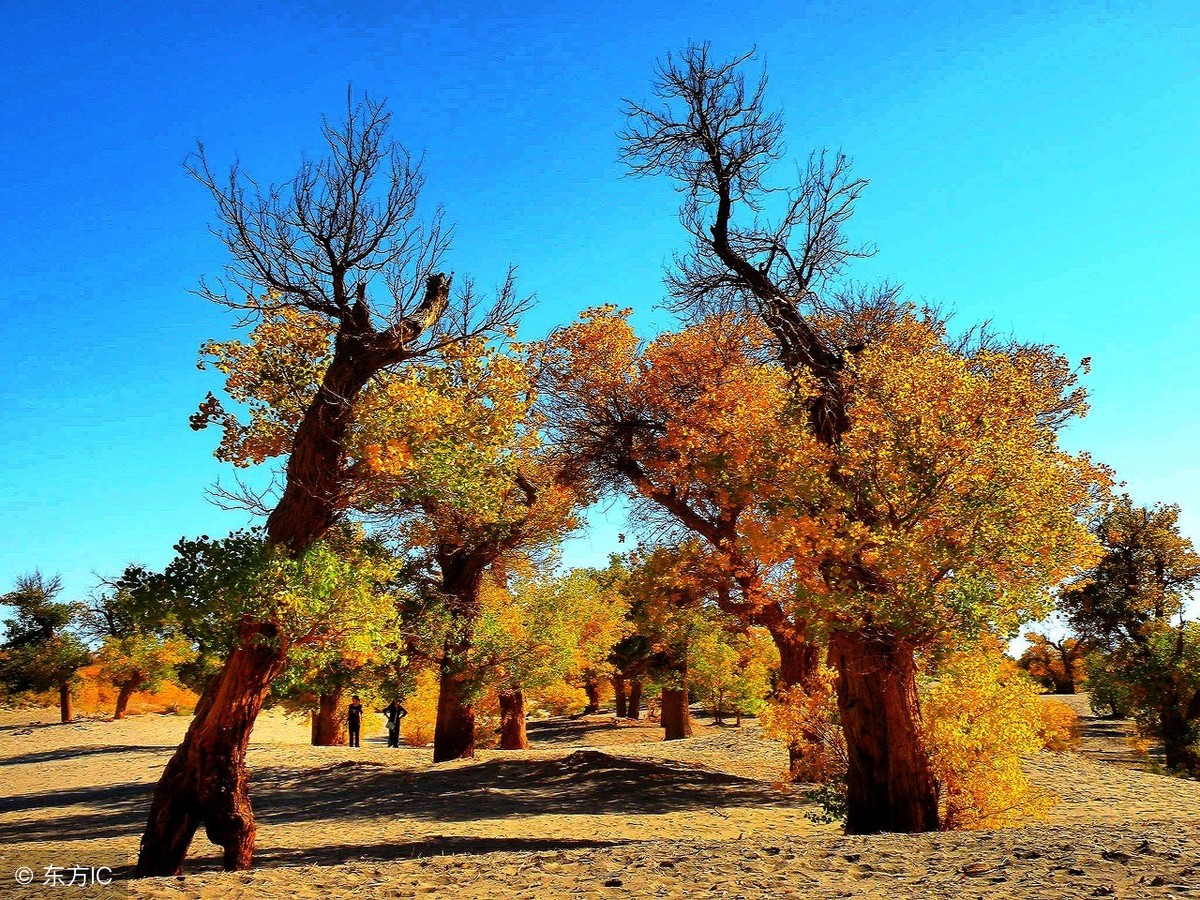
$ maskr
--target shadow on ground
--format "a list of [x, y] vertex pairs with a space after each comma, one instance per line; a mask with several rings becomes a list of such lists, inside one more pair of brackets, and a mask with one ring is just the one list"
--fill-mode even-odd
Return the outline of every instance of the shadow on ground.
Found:
[[[260, 825], [277, 825], [303, 822], [328, 822], [334, 835], [340, 823], [395, 818], [458, 823], [487, 819], [555, 814], [611, 814], [632, 815], [740, 806], [801, 806], [804, 801], [756, 781], [681, 763], [622, 758], [586, 749], [558, 759], [499, 759], [414, 771], [366, 761], [346, 761], [314, 769], [271, 767], [252, 770], [252, 798]], [[50, 788], [40, 793], [0, 799], [0, 812], [24, 814], [0, 824], [0, 843], [124, 837], [139, 834], [147, 818], [151, 785], [133, 783], [60, 791]], [[414, 855], [426, 841], [387, 848], [334, 845], [326, 849], [340, 860], [370, 851]], [[264, 862], [314, 861], [324, 850], [265, 849], [258, 859]], [[465, 838], [444, 838], [448, 841], [479, 841]]]

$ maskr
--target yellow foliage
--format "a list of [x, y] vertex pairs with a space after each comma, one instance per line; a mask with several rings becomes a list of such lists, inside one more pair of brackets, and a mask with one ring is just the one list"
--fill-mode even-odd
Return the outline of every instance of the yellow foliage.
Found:
[[528, 698], [531, 708], [545, 710], [549, 715], [558, 716], [573, 714], [581, 711], [587, 706], [587, 695], [583, 689], [564, 680], [560, 680], [531, 692]]
[[408, 714], [401, 722], [401, 732], [407, 745], [424, 747], [433, 740], [436, 723], [439, 689], [439, 677], [436, 671], [427, 669], [417, 674], [414, 691], [403, 701]]
[[1069, 750], [1078, 743], [1079, 717], [1069, 705], [1059, 700], [1043, 699], [1040, 709], [1041, 720], [1040, 725], [1043, 745], [1044, 749], [1059, 752]]
[[802, 763], [799, 769], [791, 773], [792, 780], [823, 784], [829, 784], [844, 779], [847, 767], [847, 751], [838, 713], [835, 689], [837, 673], [822, 665], [813, 680], [805, 686], [795, 685], [785, 694], [774, 698], [761, 718], [765, 735], [770, 739], [781, 741], [800, 750]]
[[923, 717], [934, 774], [941, 787], [944, 829], [984, 829], [1017, 826], [1042, 817], [1057, 798], [1034, 789], [1023, 769], [1020, 757], [1041, 750], [1044, 744], [1040, 689], [1017, 670], [1015, 664], [1000, 655], [996, 647], [974, 649], [949, 656], [939, 667], [936, 680], [929, 681], [923, 693]]

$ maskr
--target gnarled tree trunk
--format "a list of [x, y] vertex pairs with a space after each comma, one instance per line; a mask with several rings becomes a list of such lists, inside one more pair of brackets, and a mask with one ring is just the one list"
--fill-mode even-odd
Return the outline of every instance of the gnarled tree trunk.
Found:
[[62, 681], [59, 685], [59, 694], [60, 716], [62, 723], [68, 723], [72, 721], [73, 717], [71, 690], [70, 685], [68, 681]]
[[631, 720], [640, 720], [641, 715], [643, 684], [640, 678], [632, 681], [630, 687], [626, 717]]
[[587, 679], [584, 684], [584, 688], [587, 698], [587, 705], [583, 711], [583, 715], [593, 715], [598, 713], [600, 709], [600, 699], [599, 686], [593, 679]]
[[939, 828], [938, 793], [924, 739], [916, 682], [916, 668], [912, 647], [886, 633], [861, 631], [835, 634], [831, 640], [829, 658], [839, 674], [837, 696], [848, 752], [846, 832], [853, 834], [933, 831]]
[[340, 686], [330, 692], [320, 694], [318, 700], [318, 708], [312, 715], [311, 743], [316, 746], [346, 745], [348, 739], [344, 720], [340, 713], [344, 688]]
[[114, 720], [119, 720], [124, 718], [130, 698], [143, 683], [144, 679], [140, 674], [128, 679], [120, 684], [114, 712]]
[[628, 702], [626, 680], [624, 676], [618, 673], [612, 677], [612, 682], [614, 690], [614, 696], [615, 716], [619, 719], [623, 719], [627, 717], [628, 711]]
[[209, 840], [223, 848], [223, 860], [226, 870], [245, 869], [251, 864], [256, 828], [247, 788], [245, 753], [253, 724], [273, 680], [283, 668], [286, 655], [272, 626], [247, 620], [240, 629], [239, 644], [201, 698], [185, 738], [168, 763], [154, 793], [147, 829], [142, 839], [137, 868], [138, 876], [161, 876], [178, 874], [196, 829], [203, 824]]
[[434, 738], [434, 763], [473, 757], [475, 721], [471, 695], [470, 674], [467, 670], [467, 656], [473, 643], [474, 626], [481, 609], [479, 595], [484, 571], [500, 553], [501, 548], [493, 546], [470, 548], [452, 544], [442, 544], [436, 552], [442, 579], [442, 587], [452, 619], [452, 627], [443, 645], [437, 714]]
[[499, 698], [501, 721], [500, 727], [501, 735], [500, 748], [506, 750], [524, 750], [530, 748], [526, 730], [526, 721], [525, 698], [522, 690], [500, 691]]

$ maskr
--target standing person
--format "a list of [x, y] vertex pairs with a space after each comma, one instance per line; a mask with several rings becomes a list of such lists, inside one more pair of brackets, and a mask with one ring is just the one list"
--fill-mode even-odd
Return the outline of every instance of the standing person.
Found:
[[361, 721], [362, 719], [363, 709], [359, 696], [353, 696], [348, 708], [347, 719], [350, 747], [360, 747], [360, 742]]
[[397, 700], [393, 700], [390, 704], [380, 711], [385, 715], [388, 737], [387, 746], [399, 748], [400, 722], [407, 715], [407, 711]]

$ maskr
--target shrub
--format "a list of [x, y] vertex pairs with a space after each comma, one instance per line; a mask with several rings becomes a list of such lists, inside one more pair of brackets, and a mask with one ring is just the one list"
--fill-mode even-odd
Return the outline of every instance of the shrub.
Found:
[[843, 783], [847, 765], [846, 745], [838, 713], [835, 691], [836, 673], [822, 665], [813, 681], [806, 688], [795, 684], [789, 692], [773, 698], [762, 715], [763, 732], [768, 738], [781, 741], [799, 750], [802, 765], [791, 773], [791, 780], [821, 784]]
[[1040, 708], [1040, 726], [1043, 748], [1055, 752], [1062, 752], [1070, 749], [1079, 743], [1079, 717], [1070, 706], [1060, 700], [1043, 699]]
[[1024, 824], [1028, 819], [1040, 819], [1057, 799], [1033, 789], [1021, 765], [1021, 756], [1041, 750], [1044, 743], [1040, 689], [992, 646], [949, 655], [938, 667], [935, 678], [925, 681], [922, 700], [923, 716], [933, 768], [941, 789], [944, 829], [988, 829]]

